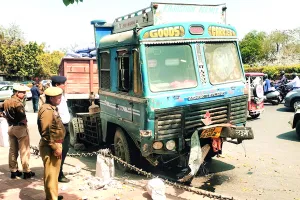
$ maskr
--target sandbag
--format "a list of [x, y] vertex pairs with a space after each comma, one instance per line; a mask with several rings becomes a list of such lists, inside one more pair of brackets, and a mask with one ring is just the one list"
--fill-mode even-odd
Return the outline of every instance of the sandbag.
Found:
[[115, 176], [115, 173], [114, 162], [113, 158], [106, 157], [100, 154], [97, 155], [96, 172], [96, 177], [100, 177], [104, 182], [109, 181]]
[[164, 200], [166, 199], [165, 192], [165, 186], [164, 182], [160, 179], [159, 178], [155, 178], [150, 180], [149, 180], [146, 187], [148, 194], [150, 195], [153, 200]]

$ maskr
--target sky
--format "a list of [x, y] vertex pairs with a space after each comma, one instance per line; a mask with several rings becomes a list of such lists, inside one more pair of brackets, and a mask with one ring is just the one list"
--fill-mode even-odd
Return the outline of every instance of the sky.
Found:
[[[115, 18], [150, 6], [151, 0], [86, 0], [82, 3], [70, 5], [66, 7], [61, 0], [0, 0], [0, 26], [8, 27], [12, 23], [20, 27], [24, 34], [26, 41], [35, 41], [39, 43], [46, 43], [49, 50], [58, 50], [62, 48], [67, 48], [71, 46], [78, 45], [80, 49], [94, 44], [94, 37], [93, 28], [89, 21], [97, 19], [105, 20], [112, 23]], [[277, 29], [279, 30], [292, 29], [300, 27], [299, 14], [300, 0], [204, 0], [158, 0], [155, 2], [178, 2], [208, 4], [213, 4], [226, 3], [227, 9], [227, 23], [234, 26], [237, 30], [240, 40], [246, 34], [253, 30], [264, 31], [268, 33]]]

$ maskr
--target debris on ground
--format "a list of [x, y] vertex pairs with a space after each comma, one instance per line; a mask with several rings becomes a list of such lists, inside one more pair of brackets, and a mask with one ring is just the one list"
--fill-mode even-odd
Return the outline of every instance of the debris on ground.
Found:
[[165, 200], [166, 198], [165, 194], [165, 190], [166, 188], [164, 183], [161, 179], [157, 178], [155, 178], [150, 180], [149, 180], [147, 185], [146, 188], [148, 193], [151, 197], [154, 200]]

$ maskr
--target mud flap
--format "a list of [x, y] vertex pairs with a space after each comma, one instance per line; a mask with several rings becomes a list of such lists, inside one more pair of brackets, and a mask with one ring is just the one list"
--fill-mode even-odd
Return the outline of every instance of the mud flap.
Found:
[[183, 182], [186, 182], [191, 180], [197, 173], [201, 165], [204, 161], [204, 159], [209, 151], [210, 147], [209, 145], [205, 145], [205, 146], [201, 148], [198, 131], [195, 131], [192, 136], [191, 139], [191, 147], [189, 161], [188, 165], [189, 165], [190, 170], [189, 174], [186, 175], [182, 178], [177, 181]]

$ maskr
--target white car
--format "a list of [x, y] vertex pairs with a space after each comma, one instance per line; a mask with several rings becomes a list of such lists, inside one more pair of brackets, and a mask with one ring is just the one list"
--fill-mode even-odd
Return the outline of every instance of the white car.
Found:
[[41, 85], [44, 86], [48, 83], [51, 85], [51, 80], [43, 80], [39, 83], [43, 84]]
[[[7, 86], [2, 86], [0, 89], [0, 101], [3, 101], [10, 98], [13, 94], [13, 85], [5, 85]], [[32, 95], [29, 87], [28, 86], [24, 86], [27, 88], [26, 93], [27, 100], [31, 99], [32, 97]]]

